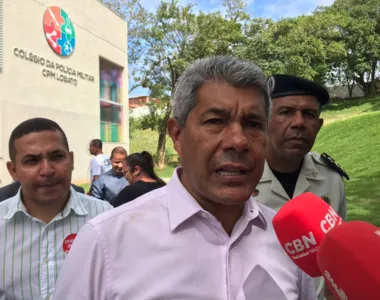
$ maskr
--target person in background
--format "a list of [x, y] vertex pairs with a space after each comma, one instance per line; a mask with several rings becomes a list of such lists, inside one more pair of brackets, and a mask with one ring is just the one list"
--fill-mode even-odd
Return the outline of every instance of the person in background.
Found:
[[67, 138], [60, 126], [52, 120], [41, 118], [27, 120], [18, 125], [12, 132], [9, 141], [9, 155], [11, 160], [7, 164], [8, 170], [13, 179], [22, 185], [16, 195], [0, 203], [0, 299], [22, 300], [27, 299], [49, 299], [54, 291], [56, 279], [62, 264], [65, 259], [78, 232], [85, 223], [99, 214], [113, 208], [110, 204], [77, 192], [70, 185], [72, 171], [74, 167], [74, 155], [69, 149]]
[[93, 139], [90, 143], [89, 150], [90, 154], [95, 156], [91, 161], [89, 166], [90, 178], [90, 189], [88, 193], [90, 195], [91, 195], [92, 189], [92, 183], [97, 179], [98, 179], [101, 174], [105, 173], [111, 169], [112, 165], [110, 160], [108, 156], [104, 154], [102, 149], [103, 145], [102, 141], [98, 139]]
[[266, 136], [270, 102], [265, 74], [254, 64], [231, 57], [222, 56], [198, 60], [189, 66], [178, 80], [173, 99], [173, 116], [168, 122], [168, 130], [180, 159], [181, 166], [174, 171], [171, 179], [166, 186], [147, 193], [135, 200], [96, 217], [82, 228], [59, 275], [53, 300], [79, 299], [83, 300], [144, 299], [183, 299], [212, 300], [226, 299], [295, 300], [316, 300], [316, 295], [312, 280], [294, 264], [282, 248], [274, 232], [272, 221], [275, 211], [255, 201], [251, 196], [262, 175], [265, 159], [267, 136]]
[[134, 153], [130, 155], [125, 159], [123, 167], [125, 179], [126, 178], [130, 184], [130, 185], [124, 188], [114, 199], [111, 203], [114, 207], [120, 206], [137, 198], [155, 189], [162, 187], [167, 184], [155, 174], [154, 167], [153, 159], [149, 152], [144, 151], [140, 153]]
[[[314, 82], [301, 78], [289, 75], [275, 75], [268, 79], [272, 88], [271, 95], [273, 102], [268, 130], [268, 145], [263, 175], [257, 187], [257, 200], [277, 211], [281, 206], [294, 197], [306, 192], [311, 192], [319, 196], [335, 209], [342, 218], [346, 219], [346, 203], [343, 176], [349, 176], [327, 154], [309, 153], [323, 124], [323, 120], [320, 116], [322, 106], [328, 103], [330, 98], [327, 90], [322, 86]], [[324, 299], [323, 278], [318, 278], [316, 282], [319, 299]], [[326, 296], [331, 294], [326, 290]]]
[[[16, 195], [19, 190], [21, 186], [20, 182], [16, 181], [12, 182], [12, 183], [0, 188], [0, 202], [5, 200]], [[83, 188], [79, 186], [72, 184], [71, 185], [77, 192], [82, 193], [84, 194], [85, 192]]]
[[123, 163], [127, 156], [127, 151], [122, 147], [115, 147], [112, 151], [110, 161], [111, 159], [112, 169], [103, 174], [93, 183], [92, 188], [92, 196], [93, 196], [99, 199], [105, 200], [111, 203], [117, 194], [128, 185], [128, 180], [124, 177], [123, 170]]

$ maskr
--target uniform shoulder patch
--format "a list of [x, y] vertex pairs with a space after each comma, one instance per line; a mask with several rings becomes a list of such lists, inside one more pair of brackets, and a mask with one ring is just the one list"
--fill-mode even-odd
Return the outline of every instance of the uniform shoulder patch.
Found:
[[332, 157], [325, 153], [322, 153], [320, 157], [329, 167], [336, 171], [348, 180], [350, 179], [348, 175], [344, 170]]

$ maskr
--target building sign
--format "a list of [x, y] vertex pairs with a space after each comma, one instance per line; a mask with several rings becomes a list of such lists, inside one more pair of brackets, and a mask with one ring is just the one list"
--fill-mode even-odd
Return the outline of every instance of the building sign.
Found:
[[44, 14], [43, 21], [43, 25], [44, 31], [47, 41], [52, 49], [60, 56], [69, 56], [74, 51], [75, 45], [75, 31], [72, 23], [66, 12], [62, 8], [55, 6], [47, 8]]
[[94, 82], [95, 78], [91, 75], [63, 64], [45, 58], [32, 52], [16, 47], [14, 47], [13, 50], [14, 55], [19, 58], [39, 66], [42, 67], [41, 72], [44, 77], [61, 82], [77, 86], [79, 80]]

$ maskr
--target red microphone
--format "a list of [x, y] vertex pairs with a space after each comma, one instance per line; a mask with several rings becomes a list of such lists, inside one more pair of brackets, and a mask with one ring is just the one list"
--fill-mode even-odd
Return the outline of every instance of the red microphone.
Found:
[[318, 265], [329, 288], [340, 300], [380, 300], [380, 228], [362, 221], [351, 221], [333, 229], [326, 235], [320, 246], [317, 257]]
[[274, 229], [278, 239], [288, 255], [299, 268], [312, 277], [318, 277], [322, 275], [317, 264], [317, 253], [320, 244], [327, 232], [336, 226], [342, 224], [343, 221], [339, 215], [335, 212], [333, 208], [317, 196], [309, 192], [306, 192], [294, 198], [286, 203], [277, 213], [274, 217], [273, 222]]

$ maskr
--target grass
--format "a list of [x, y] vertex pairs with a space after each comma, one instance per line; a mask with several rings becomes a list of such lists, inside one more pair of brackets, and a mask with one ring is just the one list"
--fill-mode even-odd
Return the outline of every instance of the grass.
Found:
[[341, 121], [332, 123], [323, 127], [317, 139], [314, 149], [320, 153], [325, 152], [332, 156], [345, 170], [350, 175], [350, 180], [345, 182], [348, 207], [348, 218], [352, 220], [364, 220], [380, 227], [380, 130], [380, 112], [372, 112]]
[[353, 99], [337, 100], [333, 101], [328, 105], [323, 108], [322, 116], [325, 121], [325, 125], [338, 121], [342, 121], [359, 115], [376, 111], [380, 111], [380, 96], [373, 98], [361, 98]]
[[[325, 120], [325, 124], [318, 136], [313, 150], [327, 153], [331, 156], [344, 168], [351, 178], [349, 181], [345, 181], [348, 206], [348, 218], [352, 220], [363, 220], [380, 226], [380, 96], [375, 98], [368, 98], [350, 99], [334, 101], [323, 108], [322, 116]], [[158, 133], [148, 130], [137, 130], [132, 133], [131, 140], [131, 153], [145, 150], [154, 155], [157, 145]], [[164, 168], [156, 171], [160, 177], [166, 179], [170, 178], [174, 168], [178, 165], [178, 159], [171, 140], [167, 137], [166, 146], [166, 164]], [[84, 188], [88, 190], [88, 185]]]
[[[158, 133], [150, 130], [135, 130], [132, 134], [130, 140], [130, 153], [141, 152], [144, 150], [150, 152], [153, 156], [156, 152], [158, 140]], [[173, 146], [172, 140], [167, 135], [166, 142], [166, 147], [165, 156], [166, 154], [165, 163], [165, 168], [161, 169], [156, 168], [156, 172], [159, 177], [163, 179], [167, 180], [171, 177], [175, 167], [178, 165], [178, 157], [176, 152]]]

